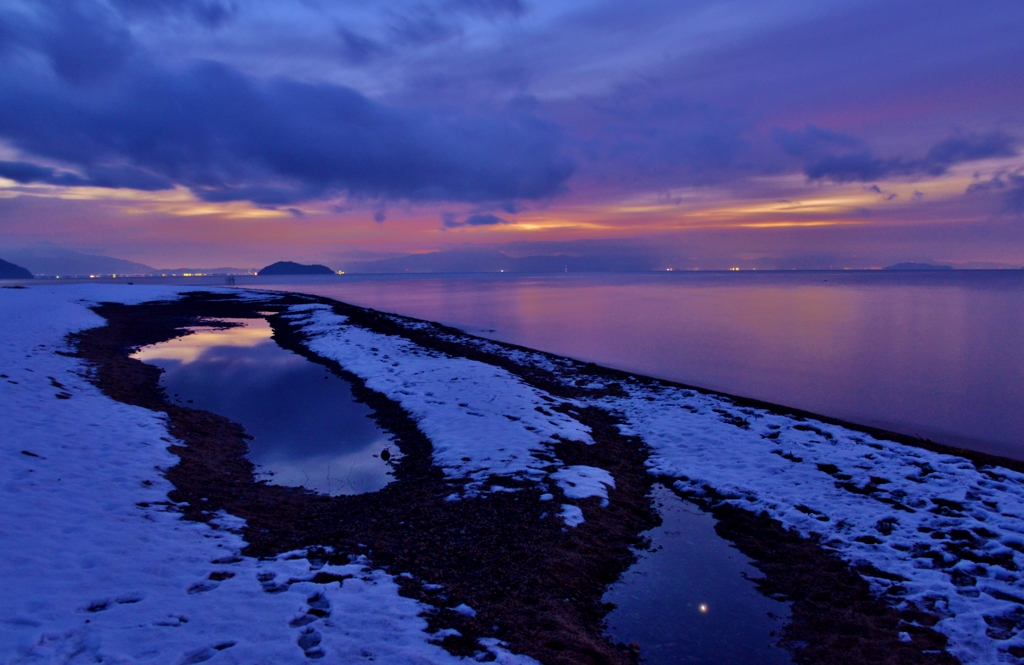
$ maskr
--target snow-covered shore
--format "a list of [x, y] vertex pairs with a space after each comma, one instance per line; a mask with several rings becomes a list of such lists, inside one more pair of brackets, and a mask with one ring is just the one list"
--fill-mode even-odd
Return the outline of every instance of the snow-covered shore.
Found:
[[[979, 467], [967, 459], [881, 439], [845, 427], [738, 405], [728, 398], [654, 382], [615, 379], [617, 396], [575, 399], [580, 406], [596, 405], [624, 418], [623, 433], [639, 436], [651, 448], [650, 473], [674, 480], [676, 488], [692, 496], [704, 496], [771, 517], [806, 536], [819, 535], [825, 547], [845, 559], [897, 607], [921, 609], [940, 618], [934, 629], [950, 637], [949, 651], [966, 663], [1018, 662], [1024, 651], [1024, 510], [1024, 474], [1002, 467]], [[387, 374], [391, 397], [412, 410], [429, 383], [421, 383], [421, 351], [404, 353], [407, 342], [352, 326], [325, 307], [317, 307], [307, 315], [305, 329], [316, 352], [345, 364], [356, 347], [389, 348], [387, 363], [366, 356], [350, 369], [368, 380]], [[459, 341], [524, 365], [537, 366], [575, 386], [587, 369], [578, 363], [461, 335]], [[500, 379], [491, 389], [477, 385], [476, 395], [499, 395], [507, 383]], [[612, 382], [597, 375], [587, 377], [585, 387], [600, 390]], [[422, 331], [423, 324], [394, 316], [394, 323]], [[501, 423], [500, 410], [487, 415], [493, 425]], [[503, 473], [502, 462], [490, 465], [491, 473]], [[427, 410], [425, 420], [439, 415], [439, 410]], [[478, 431], [485, 432], [488, 423], [480, 422]]]
[[[160, 472], [177, 461], [166, 449], [171, 441], [162, 415], [111, 400], [85, 379], [83, 362], [66, 355], [66, 334], [104, 324], [86, 305], [104, 300], [131, 303], [177, 296], [177, 288], [91, 285], [0, 289], [0, 532], [0, 660], [4, 663], [302, 663], [323, 654], [329, 662], [452, 663], [461, 661], [430, 641], [421, 604], [400, 596], [393, 578], [356, 560], [349, 566], [326, 566], [298, 551], [269, 561], [240, 556], [239, 520], [226, 515], [211, 525], [185, 521], [166, 497], [172, 487]], [[508, 655], [495, 645], [500, 662], [533, 662], [526, 658]], [[340, 584], [328, 578], [352, 576]]]
[[[358, 560], [347, 566], [326, 566], [301, 552], [262, 561], [243, 556], [238, 520], [225, 514], [212, 525], [187, 522], [165, 498], [171, 487], [160, 472], [176, 462], [163, 415], [108, 399], [85, 378], [83, 362], [65, 355], [68, 333], [104, 324], [87, 306], [102, 301], [134, 303], [175, 296], [184, 289], [149, 286], [81, 285], [0, 289], [0, 456], [0, 516], [0, 662], [197, 662], [298, 663], [324, 652], [340, 663], [372, 658], [386, 662], [442, 663], [459, 660], [429, 641], [421, 603], [399, 596], [392, 578]], [[1024, 648], [1024, 582], [1024, 475], [999, 467], [980, 468], [968, 460], [884, 440], [843, 427], [737, 405], [728, 399], [655, 382], [616, 379], [618, 386], [570, 361], [467, 337], [458, 341], [525, 366], [538, 366], [565, 384], [593, 389], [570, 399], [553, 396], [500, 366], [424, 348], [408, 339], [361, 328], [324, 305], [293, 306], [287, 316], [306, 334], [310, 351], [335, 361], [408, 411], [433, 444], [435, 462], [449, 478], [468, 481], [452, 501], [502, 490], [501, 477], [535, 484], [564, 498], [559, 514], [569, 527], [583, 522], [583, 503], [606, 498], [616, 479], [604, 469], [554, 462], [550, 451], [557, 438], [591, 443], [590, 431], [565, 408], [598, 407], [621, 416], [623, 432], [638, 436], [651, 448], [650, 473], [673, 481], [679, 490], [768, 515], [805, 535], [818, 534], [825, 545], [867, 576], [875, 591], [899, 606], [916, 607], [941, 617], [935, 629], [950, 637], [950, 651], [965, 663], [1016, 662], [1009, 649]], [[396, 316], [395, 323], [443, 337], [447, 332]], [[529, 662], [494, 646], [500, 662]], [[352, 577], [341, 584], [317, 573]]]

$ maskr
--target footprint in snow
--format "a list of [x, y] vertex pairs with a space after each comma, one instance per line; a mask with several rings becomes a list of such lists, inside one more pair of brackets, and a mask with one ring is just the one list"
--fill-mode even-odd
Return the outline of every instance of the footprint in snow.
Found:
[[232, 578], [236, 574], [226, 571], [218, 571], [210, 574], [207, 579], [192, 585], [187, 591], [190, 595], [198, 593], [208, 592], [218, 587], [222, 581]]
[[209, 647], [197, 650], [185, 655], [183, 659], [179, 661], [179, 665], [192, 665], [210, 660], [219, 652], [234, 646], [236, 643], [233, 641], [228, 641]]
[[307, 602], [309, 609], [305, 614], [291, 621], [289, 626], [296, 627], [301, 627], [312, 623], [322, 618], [330, 617], [330, 603], [322, 593], [317, 593], [309, 598]]
[[318, 659], [324, 657], [324, 651], [320, 648], [321, 638], [320, 633], [311, 627], [306, 627], [301, 633], [297, 641], [298, 645], [303, 651], [306, 657], [312, 659]]

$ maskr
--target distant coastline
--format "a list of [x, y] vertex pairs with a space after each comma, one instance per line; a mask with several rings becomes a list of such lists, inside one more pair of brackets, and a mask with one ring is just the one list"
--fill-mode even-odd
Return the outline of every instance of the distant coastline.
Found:
[[909, 262], [904, 262], [888, 266], [882, 269], [889, 271], [926, 271], [931, 270], [942, 271], [953, 270], [953, 267], [949, 265], [923, 263]]

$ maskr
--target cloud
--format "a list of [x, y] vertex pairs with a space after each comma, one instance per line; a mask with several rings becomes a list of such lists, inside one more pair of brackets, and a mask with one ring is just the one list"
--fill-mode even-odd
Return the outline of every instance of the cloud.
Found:
[[26, 154], [70, 165], [103, 187], [104, 178], [121, 187], [110, 169], [126, 169], [122, 175], [148, 173], [154, 177], [188, 187], [197, 197], [209, 201], [249, 200], [259, 204], [283, 205], [311, 199], [348, 195], [368, 198], [481, 202], [545, 198], [561, 191], [575, 167], [560, 151], [560, 131], [555, 125], [515, 111], [480, 114], [422, 107], [401, 108], [378, 103], [347, 87], [277, 79], [261, 82], [226, 66], [206, 62], [174, 71], [135, 61], [99, 90], [68, 87], [55, 78], [15, 67], [0, 67], [0, 136]]
[[156, 175], [128, 167], [115, 167], [93, 166], [87, 169], [84, 176], [74, 173], [55, 169], [25, 162], [0, 161], [0, 176], [22, 184], [39, 183], [70, 187], [84, 186], [108, 188], [127, 188], [145, 191], [154, 191], [174, 188], [172, 183], [167, 179]]
[[111, 4], [128, 17], [162, 18], [168, 15], [182, 15], [191, 17], [198, 22], [211, 28], [215, 28], [220, 26], [231, 18], [238, 12], [238, 5], [234, 2], [218, 0], [111, 0]]
[[861, 152], [866, 150], [865, 142], [855, 137], [810, 125], [801, 130], [792, 131], [776, 128], [774, 132], [776, 142], [780, 145], [787, 154], [797, 157], [813, 159], [818, 159], [838, 151], [848, 152], [853, 151]]
[[492, 214], [473, 214], [469, 215], [460, 221], [454, 214], [448, 213], [443, 213], [442, 218], [443, 224], [445, 228], [453, 228], [469, 226], [474, 227], [500, 225], [509, 224], [509, 221]]
[[55, 73], [65, 81], [76, 84], [90, 84], [104, 79], [121, 68], [135, 52], [135, 45], [129, 32], [115, 12], [104, 5], [86, 0], [41, 0], [33, 5], [34, 12], [30, 13], [10, 8], [0, 9], [0, 54], [19, 50], [39, 53], [48, 60]]
[[939, 143], [931, 148], [923, 161], [931, 174], [936, 175], [943, 173], [954, 164], [985, 159], [1016, 156], [1018, 152], [1019, 139], [1003, 132], [992, 132], [984, 135], [974, 134], [964, 137], [955, 137]]
[[1024, 176], [1018, 175], [1010, 176], [1010, 186], [1004, 197], [1004, 212], [1019, 214], [1024, 214]]
[[954, 137], [933, 145], [923, 158], [913, 159], [876, 157], [858, 139], [813, 127], [797, 132], [776, 131], [776, 139], [787, 153], [805, 160], [804, 172], [810, 180], [830, 180], [836, 182], [864, 182], [898, 176], [940, 176], [956, 164], [990, 158], [1011, 157], [1018, 154], [1019, 138], [1003, 132], [994, 132]]
[[1024, 173], [1019, 171], [1012, 173], [1000, 173], [987, 180], [982, 180], [972, 184], [966, 190], [966, 194], [972, 194], [996, 192], [1000, 193], [1003, 203], [1002, 212], [1010, 214], [1024, 214]]
[[526, 6], [522, 0], [449, 0], [447, 6], [454, 10], [469, 14], [477, 14], [487, 17], [494, 17], [506, 14], [515, 17], [519, 17], [526, 13]]
[[340, 41], [342, 59], [349, 64], [358, 65], [365, 64], [387, 53], [387, 49], [377, 42], [361, 34], [355, 32], [339, 24], [335, 28]]

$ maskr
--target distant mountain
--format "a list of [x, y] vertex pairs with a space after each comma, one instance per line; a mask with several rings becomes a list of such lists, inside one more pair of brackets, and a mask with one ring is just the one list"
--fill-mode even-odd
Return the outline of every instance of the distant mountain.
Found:
[[884, 270], [901, 271], [928, 270], [953, 270], [953, 266], [911, 262], [904, 262], [885, 267]]
[[156, 272], [151, 266], [109, 256], [85, 254], [55, 247], [43, 246], [10, 250], [5, 252], [9, 259], [25, 267], [36, 275], [71, 276], [87, 276], [93, 274], [111, 274], [136, 275], [151, 274]]
[[558, 272], [637, 272], [654, 270], [662, 267], [655, 260], [640, 256], [584, 256], [564, 254], [535, 255], [515, 257], [499, 251], [487, 250], [447, 250], [348, 264], [345, 271], [355, 273], [441, 273], [464, 272], [529, 272], [533, 273]]
[[281, 261], [270, 265], [260, 270], [257, 274], [261, 276], [272, 275], [307, 275], [334, 274], [334, 271], [326, 266], [318, 264], [306, 265], [288, 261]]
[[30, 271], [22, 267], [0, 259], [0, 279], [32, 279], [33, 275]]

